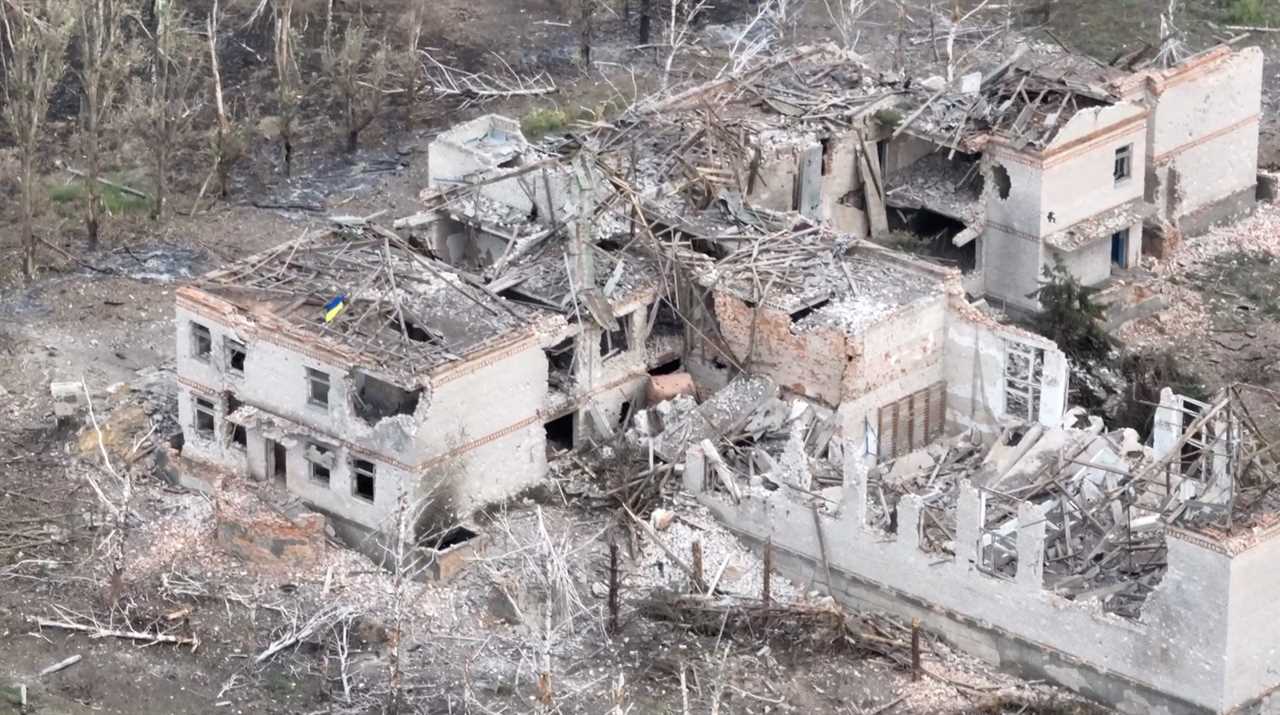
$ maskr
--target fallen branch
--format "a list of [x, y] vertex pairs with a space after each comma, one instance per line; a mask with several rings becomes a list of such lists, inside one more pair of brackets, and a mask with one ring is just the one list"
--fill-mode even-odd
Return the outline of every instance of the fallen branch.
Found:
[[42, 244], [58, 253], [68, 260], [85, 268], [107, 275], [117, 275], [116, 271], [109, 269], [103, 269], [88, 263], [74, 256], [68, 252], [45, 239], [36, 235], [36, 240]]
[[93, 625], [37, 618], [33, 620], [38, 626], [63, 629], [88, 633], [92, 639], [111, 637], [143, 641], [151, 643], [171, 643], [177, 645], [191, 645], [194, 650], [199, 643], [198, 638], [178, 636], [168, 634], [118, 630], [105, 628]]
[[1235, 31], [1250, 32], [1276, 33], [1280, 31], [1280, 27], [1245, 26], [1237, 25], [1223, 25], [1224, 28]]
[[554, 93], [559, 89], [549, 75], [541, 74], [531, 77], [522, 77], [505, 63], [509, 77], [498, 76], [482, 73], [471, 73], [442, 64], [429, 53], [422, 52], [428, 64], [425, 70], [427, 84], [434, 93], [440, 96], [455, 96], [464, 98], [464, 105], [504, 98], [536, 96]]
[[49, 666], [40, 671], [39, 675], [43, 676], [51, 674], [67, 668], [77, 663], [83, 658], [78, 654], [69, 657], [59, 662]]
[[341, 619], [348, 618], [354, 614], [354, 608], [343, 606], [329, 606], [318, 611], [305, 622], [298, 626], [295, 618], [290, 632], [273, 642], [255, 658], [255, 663], [262, 663], [285, 649], [295, 645], [322, 629], [327, 628]]

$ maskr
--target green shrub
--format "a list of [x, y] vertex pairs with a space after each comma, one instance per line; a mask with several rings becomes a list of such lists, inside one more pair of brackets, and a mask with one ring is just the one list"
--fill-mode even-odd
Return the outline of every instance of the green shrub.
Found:
[[1228, 18], [1233, 24], [1258, 26], [1271, 26], [1280, 22], [1280, 4], [1275, 0], [1230, 0], [1228, 8]]
[[[123, 192], [110, 186], [102, 185], [99, 193], [104, 209], [111, 215], [121, 215], [138, 212], [145, 212], [149, 210], [150, 204], [148, 200], [134, 195]], [[72, 204], [83, 200], [86, 190], [83, 182], [79, 180], [68, 183], [58, 185], [49, 189], [49, 199], [56, 204]]]
[[1037, 331], [1055, 342], [1071, 359], [1088, 364], [1101, 364], [1107, 362], [1114, 343], [1102, 325], [1103, 307], [1092, 301], [1095, 290], [1082, 286], [1059, 259], [1052, 267], [1044, 266], [1044, 283], [1034, 294], [1041, 306], [1036, 322]]
[[569, 119], [565, 112], [559, 109], [535, 109], [524, 115], [521, 119], [521, 129], [527, 139], [531, 140], [537, 140], [549, 134], [563, 129], [568, 123]]

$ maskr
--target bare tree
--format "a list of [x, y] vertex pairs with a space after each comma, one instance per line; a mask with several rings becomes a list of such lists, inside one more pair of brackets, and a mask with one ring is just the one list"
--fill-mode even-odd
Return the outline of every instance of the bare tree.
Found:
[[3, 119], [17, 146], [20, 162], [20, 197], [22, 248], [22, 271], [29, 281], [35, 274], [34, 191], [34, 164], [45, 123], [51, 89], [62, 74], [64, 67], [63, 58], [71, 24], [65, 5], [55, 0], [36, 3], [7, 0], [0, 10], [0, 18], [3, 22], [3, 45], [0, 49], [0, 68], [3, 72]]
[[98, 247], [102, 208], [100, 179], [106, 126], [119, 106], [118, 100], [129, 69], [136, 58], [136, 47], [128, 43], [122, 31], [122, 24], [128, 12], [122, 0], [75, 0], [79, 57], [77, 76], [80, 82], [81, 98], [79, 140], [87, 165], [85, 169], [86, 225], [90, 250]]
[[403, 74], [404, 90], [406, 94], [405, 117], [406, 128], [412, 128], [415, 121], [417, 102], [424, 85], [424, 63], [420, 51], [421, 38], [428, 0], [409, 0], [410, 8], [405, 19], [405, 42], [401, 51], [400, 70]]
[[273, 53], [278, 111], [278, 130], [281, 143], [285, 177], [292, 177], [293, 135], [293, 126], [301, 100], [301, 75], [294, 48], [296, 33], [293, 21], [294, 0], [273, 0], [274, 38], [274, 49]]
[[664, 92], [669, 86], [670, 75], [676, 56], [690, 44], [691, 39], [694, 35], [692, 26], [694, 21], [701, 12], [709, 6], [708, 0], [670, 0], [666, 44], [668, 51], [664, 64], [661, 85]]
[[191, 102], [192, 91], [201, 78], [203, 69], [202, 54], [197, 40], [185, 27], [186, 16], [178, 9], [174, 0], [154, 0], [154, 25], [150, 32], [151, 73], [147, 79], [136, 79], [131, 83], [128, 104], [136, 114], [135, 126], [151, 154], [155, 183], [151, 217], [162, 221], [167, 215], [169, 172], [173, 155], [197, 115], [197, 106]]
[[214, 164], [211, 175], [217, 175], [220, 197], [225, 199], [229, 193], [229, 182], [231, 169], [243, 156], [244, 146], [239, 133], [229, 117], [225, 102], [217, 50], [220, 16], [218, 0], [214, 0], [207, 19], [206, 34], [210, 63], [211, 84], [216, 116], [216, 124], [212, 140], [212, 147], [214, 155]]
[[[99, 482], [92, 470], [85, 472], [86, 479], [112, 521], [112, 529], [106, 533], [100, 546], [110, 559], [110, 565], [107, 601], [114, 609], [123, 588], [126, 563], [126, 545], [130, 511], [134, 486], [133, 475], [127, 464], [119, 471], [114, 467], [104, 441], [86, 382], [81, 378], [81, 386], [86, 402], [91, 424], [95, 434], [101, 465], [93, 467], [112, 478], [105, 489]], [[155, 430], [154, 425], [144, 438], [138, 441], [127, 458], [131, 458], [146, 439]]]
[[561, 10], [577, 33], [579, 42], [579, 60], [583, 68], [589, 68], [591, 61], [591, 50], [593, 39], [594, 21], [597, 10], [597, 0], [565, 0]]
[[[826, 12], [840, 38], [841, 46], [845, 49], [851, 50], [855, 48], [861, 33], [859, 27], [860, 21], [873, 7], [871, 0], [823, 0]], [[1012, 0], [1007, 4], [1012, 7]]]
[[330, 28], [326, 28], [326, 38], [322, 51], [324, 70], [334, 82], [343, 117], [346, 151], [352, 153], [358, 148], [359, 134], [381, 114], [386, 94], [384, 87], [389, 75], [389, 60], [386, 43], [369, 38], [369, 29], [362, 20], [353, 18], [348, 23], [340, 43], [335, 44], [332, 39]]

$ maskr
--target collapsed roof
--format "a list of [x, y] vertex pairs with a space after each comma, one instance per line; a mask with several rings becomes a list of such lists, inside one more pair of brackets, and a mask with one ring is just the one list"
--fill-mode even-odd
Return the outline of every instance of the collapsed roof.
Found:
[[[301, 340], [313, 341], [348, 356], [351, 362], [412, 383], [426, 371], [484, 349], [528, 335], [526, 323], [508, 305], [470, 277], [412, 247], [393, 232], [371, 225], [336, 229], [291, 241], [203, 276], [195, 285], [207, 293], [231, 304], [264, 329], [279, 331]], [[346, 308], [326, 322], [327, 305], [341, 297]]]

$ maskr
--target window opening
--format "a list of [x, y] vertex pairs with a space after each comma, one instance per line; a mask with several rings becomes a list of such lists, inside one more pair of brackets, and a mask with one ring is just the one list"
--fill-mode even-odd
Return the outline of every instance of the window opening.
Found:
[[192, 352], [194, 358], [208, 362], [210, 358], [212, 346], [211, 334], [209, 328], [203, 325], [192, 322], [190, 325], [191, 330]]
[[329, 486], [333, 461], [332, 451], [329, 447], [316, 443], [311, 443], [305, 453], [309, 464], [309, 474], [312, 481], [325, 486]]
[[352, 464], [353, 474], [353, 494], [357, 497], [373, 503], [375, 497], [375, 478], [376, 468], [374, 463], [366, 460], [354, 459]]
[[197, 435], [207, 439], [213, 439], [215, 431], [215, 410], [214, 403], [210, 400], [199, 398], [195, 398], [195, 427]]
[[548, 451], [552, 453], [562, 451], [572, 450], [574, 446], [574, 413], [571, 412], [561, 417], [545, 423], [546, 441]]
[[1014, 342], [1006, 341], [1005, 391], [1005, 413], [1030, 422], [1038, 422], [1041, 400], [1041, 384], [1043, 375], [1044, 353], [1043, 349]]
[[226, 363], [228, 371], [235, 375], [243, 376], [244, 372], [246, 355], [246, 346], [242, 343], [226, 338], [224, 342], [226, 357]]
[[318, 370], [307, 368], [306, 372], [308, 383], [308, 403], [316, 406], [327, 407], [329, 404], [330, 382], [328, 373]]
[[1117, 184], [1129, 178], [1132, 173], [1132, 161], [1133, 145], [1129, 144], [1116, 150], [1113, 171], [1114, 179]]

